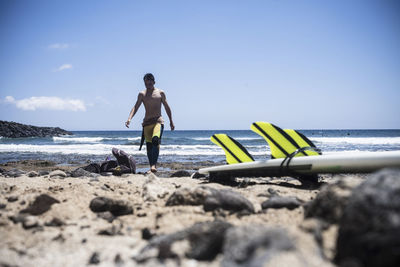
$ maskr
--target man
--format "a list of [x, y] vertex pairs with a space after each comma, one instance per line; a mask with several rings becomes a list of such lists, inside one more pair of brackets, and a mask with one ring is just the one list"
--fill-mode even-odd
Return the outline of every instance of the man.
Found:
[[171, 130], [173, 131], [175, 127], [172, 118], [171, 110], [167, 102], [164, 91], [154, 87], [155, 81], [153, 74], [148, 73], [143, 77], [146, 89], [146, 90], [139, 92], [135, 106], [133, 107], [125, 124], [128, 129], [132, 118], [136, 113], [143, 101], [145, 108], [145, 116], [142, 125], [143, 126], [142, 141], [144, 136], [146, 143], [146, 147], [150, 168], [150, 172], [157, 172], [156, 166], [159, 154], [160, 143], [164, 126], [164, 121], [161, 115], [161, 105], [162, 103], [169, 118]]

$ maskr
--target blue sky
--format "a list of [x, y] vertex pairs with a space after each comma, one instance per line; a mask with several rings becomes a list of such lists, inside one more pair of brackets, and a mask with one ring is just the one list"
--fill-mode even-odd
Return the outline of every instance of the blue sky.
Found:
[[[125, 130], [124, 124], [140, 90], [144, 88], [142, 77], [148, 71], [156, 76], [156, 86], [165, 91], [172, 110], [176, 129], [248, 129], [253, 121], [269, 121], [286, 128], [305, 129], [353, 129], [400, 128], [400, 3], [394, 0], [358, 1], [179, 1], [17, 1], [0, 1], [0, 119], [42, 126], [58, 126], [71, 130]], [[132, 122], [132, 129], [139, 130], [144, 111], [143, 105]]]

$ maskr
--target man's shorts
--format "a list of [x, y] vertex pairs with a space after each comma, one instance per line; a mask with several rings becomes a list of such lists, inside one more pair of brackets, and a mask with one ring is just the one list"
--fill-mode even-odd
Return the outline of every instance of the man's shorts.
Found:
[[154, 136], [155, 137], [159, 137], [157, 138], [161, 141], [162, 132], [163, 132], [164, 125], [159, 123], [155, 123], [144, 127], [143, 129], [146, 142], [152, 142]]

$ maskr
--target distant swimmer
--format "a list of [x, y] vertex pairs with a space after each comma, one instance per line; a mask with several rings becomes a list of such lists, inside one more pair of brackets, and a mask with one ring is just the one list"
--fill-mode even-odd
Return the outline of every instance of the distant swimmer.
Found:
[[150, 172], [155, 172], [157, 171], [156, 167], [158, 159], [162, 135], [164, 127], [164, 121], [161, 115], [161, 104], [163, 104], [169, 119], [172, 132], [175, 128], [172, 118], [171, 110], [166, 99], [164, 91], [154, 87], [155, 81], [153, 74], [148, 73], [143, 77], [146, 89], [140, 92], [139, 92], [136, 103], [132, 109], [125, 124], [128, 129], [132, 118], [135, 115], [141, 104], [143, 102], [145, 109], [145, 116], [142, 125], [143, 127], [141, 144], [139, 150], [142, 146], [145, 139], [146, 143], [146, 147], [150, 168]]

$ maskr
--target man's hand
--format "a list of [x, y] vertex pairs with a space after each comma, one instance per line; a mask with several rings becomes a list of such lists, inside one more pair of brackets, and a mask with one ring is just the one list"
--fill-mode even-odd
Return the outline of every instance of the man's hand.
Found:
[[125, 122], [126, 127], [129, 128], [130, 120], [129, 120]]
[[171, 130], [172, 132], [175, 128], [174, 123], [172, 122], [170, 124]]

